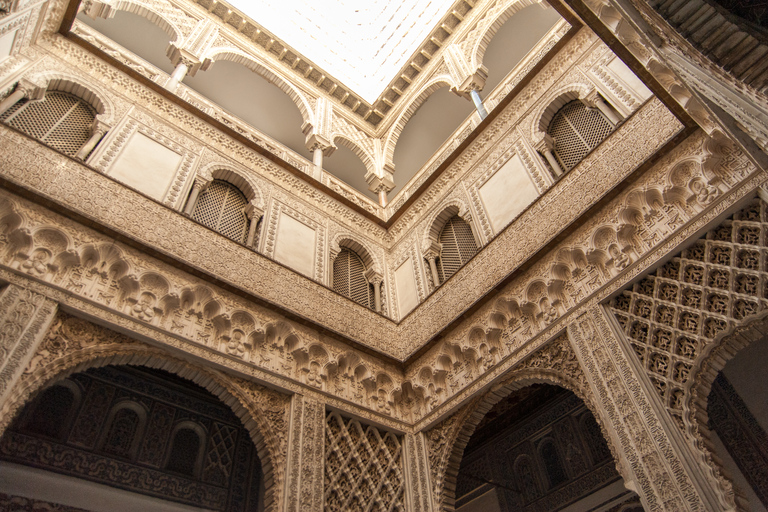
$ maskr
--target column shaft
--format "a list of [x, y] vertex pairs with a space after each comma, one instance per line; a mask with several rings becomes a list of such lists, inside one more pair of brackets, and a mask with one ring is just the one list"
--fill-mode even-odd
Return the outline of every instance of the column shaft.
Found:
[[57, 311], [57, 303], [40, 294], [13, 284], [9, 284], [0, 293], [0, 410], [8, 398], [15, 383], [20, 377], [35, 353], [40, 343], [43, 339]]
[[556, 176], [560, 177], [563, 173], [563, 169], [560, 166], [551, 149], [546, 149], [544, 153], [545, 158], [549, 163], [553, 170]]
[[485, 108], [477, 90], [470, 90], [470, 95], [473, 102], [481, 118], [481, 119], [485, 119], [488, 114]]
[[374, 281], [374, 301], [375, 311], [379, 313], [382, 311], [381, 304], [381, 281]]
[[8, 110], [19, 101], [26, 96], [25, 91], [22, 89], [18, 88], [10, 94], [0, 102], [0, 115], [4, 114]]
[[101, 139], [104, 136], [105, 132], [101, 130], [96, 130], [91, 136], [87, 142], [81, 147], [76, 156], [79, 160], [85, 160], [89, 153], [94, 149]]
[[186, 64], [182, 62], [177, 65], [172, 74], [167, 84], [166, 85], [166, 89], [170, 91], [175, 93], [179, 85], [183, 80], [186, 76], [189, 69]]

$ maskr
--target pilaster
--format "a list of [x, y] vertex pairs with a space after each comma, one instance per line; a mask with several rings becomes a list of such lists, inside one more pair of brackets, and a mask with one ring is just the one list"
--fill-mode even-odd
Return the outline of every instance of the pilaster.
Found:
[[22, 373], [35, 353], [54, 317], [57, 309], [57, 304], [43, 295], [9, 283], [0, 293], [0, 409], [7, 399], [9, 392]]
[[731, 495], [730, 501], [721, 489], [719, 483], [708, 470], [698, 465], [690, 448], [661, 404], [656, 398], [652, 385], [635, 362], [628, 345], [606, 316], [601, 306], [593, 304], [568, 327], [569, 336], [600, 407], [602, 424], [620, 452], [617, 456], [619, 463], [625, 466], [632, 479], [625, 484], [640, 496], [645, 510], [693, 511], [697, 510], [722, 511], [735, 509]]
[[291, 400], [288, 448], [286, 468], [284, 512], [323, 512], [323, 475], [325, 455], [324, 450], [325, 430], [325, 409], [324, 404], [296, 393]]
[[423, 432], [412, 434], [403, 435], [403, 446], [404, 452], [403, 457], [405, 472], [405, 502], [408, 510], [414, 512], [432, 512], [436, 510], [434, 501], [430, 476], [428, 452], [425, 436]]

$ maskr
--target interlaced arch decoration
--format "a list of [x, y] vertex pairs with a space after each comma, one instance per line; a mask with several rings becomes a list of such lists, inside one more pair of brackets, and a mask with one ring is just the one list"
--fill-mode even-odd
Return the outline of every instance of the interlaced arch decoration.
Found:
[[22, 100], [14, 105], [0, 117], [1, 121], [21, 131], [47, 145], [73, 158], [85, 143], [90, 139], [92, 126], [97, 114], [96, 110], [85, 100], [69, 93], [54, 91], [48, 91], [42, 100], [36, 101]]
[[628, 342], [669, 414], [689, 441], [697, 446], [702, 467], [708, 467], [723, 489], [733, 497], [733, 484], [725, 477], [723, 465], [711, 455], [716, 452], [708, 425], [708, 397], [714, 381], [727, 362], [740, 350], [763, 337], [768, 330], [768, 203], [757, 197], [745, 207], [709, 231], [695, 243], [678, 254], [653, 272], [642, 277], [609, 302], [608, 306], [624, 332]]
[[113, 365], [134, 365], [165, 370], [195, 383], [209, 391], [227, 405], [242, 422], [250, 436], [262, 465], [262, 473], [265, 484], [265, 512], [281, 510], [283, 473], [287, 440], [281, 434], [287, 431], [289, 398], [246, 381], [229, 376], [222, 372], [179, 359], [162, 350], [131, 339], [67, 314], [60, 312], [49, 329], [48, 333], [22, 375], [10, 391], [0, 411], [0, 436], [4, 433], [13, 420], [36, 393], [67, 378], [71, 375], [92, 368]]
[[223, 180], [213, 180], [199, 196], [192, 213], [192, 219], [240, 243], [244, 243], [248, 232], [249, 221], [244, 208], [248, 205], [246, 197], [237, 187]]
[[554, 153], [565, 171], [569, 170], [577, 164], [613, 131], [614, 126], [598, 108], [589, 108], [579, 100], [573, 100], [561, 107], [553, 117], [546, 132], [554, 139]]
[[467, 222], [457, 215], [453, 215], [446, 223], [441, 230], [439, 238], [439, 242], [442, 246], [441, 254], [438, 260], [438, 275], [441, 283], [446, 281], [474, 256], [477, 251], [477, 245], [473, 234], [471, 228]]
[[493, 386], [484, 394], [475, 399], [459, 411], [426, 433], [430, 448], [429, 456], [436, 496], [442, 510], [453, 511], [455, 504], [456, 481], [465, 447], [478, 425], [495, 404], [511, 393], [533, 384], [539, 383], [555, 385], [571, 391], [582, 400], [597, 421], [617, 468], [618, 473], [627, 481], [629, 476], [621, 464], [613, 439], [607, 435], [589, 385], [572, 349], [567, 334], [562, 334], [528, 358], [510, 372], [503, 381]]
[[333, 261], [333, 289], [345, 296], [366, 307], [374, 309], [374, 298], [373, 285], [365, 278], [366, 267], [359, 255], [346, 247], [342, 247], [339, 253]]

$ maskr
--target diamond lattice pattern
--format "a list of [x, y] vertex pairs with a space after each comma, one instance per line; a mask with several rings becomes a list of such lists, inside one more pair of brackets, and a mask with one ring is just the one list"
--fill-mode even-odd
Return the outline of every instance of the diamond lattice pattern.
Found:
[[756, 199], [751, 205], [737, 213], [650, 275], [642, 279], [610, 302], [610, 307], [618, 320], [666, 406], [681, 427], [685, 384], [688, 380], [695, 360], [707, 346], [713, 343], [718, 334], [740, 322], [747, 317], [768, 309], [768, 204]]
[[95, 110], [83, 100], [70, 94], [59, 92], [47, 92], [41, 101], [20, 101], [4, 113], [0, 120], [30, 136], [69, 156], [75, 156], [80, 149], [89, 139], [91, 135], [91, 128], [96, 115]]
[[213, 180], [199, 197], [192, 215], [193, 219], [227, 237], [244, 244], [247, 235], [248, 221], [245, 211], [247, 204], [246, 198], [235, 186], [220, 180]]
[[378, 429], [372, 426], [365, 426], [356, 420], [343, 418], [335, 412], [330, 412], [326, 419], [325, 510], [329, 512], [343, 512], [352, 511], [367, 512], [372, 511], [377, 512], [404, 511], [403, 498], [403, 478], [401, 458], [401, 444], [397, 437], [390, 433], [381, 434]]
[[565, 104], [554, 116], [548, 129], [548, 133], [554, 140], [554, 152], [564, 169], [569, 170], [577, 164], [593, 149], [613, 131], [614, 127], [606, 117], [597, 109], [587, 108], [579, 99]]

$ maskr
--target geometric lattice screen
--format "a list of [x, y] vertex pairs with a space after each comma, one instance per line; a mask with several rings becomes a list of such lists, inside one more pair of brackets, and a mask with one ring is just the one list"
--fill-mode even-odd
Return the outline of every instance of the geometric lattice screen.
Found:
[[241, 243], [245, 243], [249, 224], [245, 209], [247, 205], [247, 199], [235, 186], [220, 180], [213, 180], [200, 195], [195, 205], [192, 215], [193, 219], [229, 238]]
[[325, 512], [377, 512], [404, 511], [403, 490], [402, 447], [397, 437], [390, 433], [382, 435], [376, 427], [363, 425], [357, 420], [344, 418], [332, 411], [326, 417], [325, 508]]
[[24, 100], [17, 103], [4, 113], [0, 120], [24, 133], [69, 156], [75, 156], [80, 149], [91, 137], [91, 130], [96, 114], [95, 110], [82, 99], [67, 93], [57, 92], [47, 92], [41, 101], [30, 101]]
[[577, 164], [593, 149], [613, 131], [614, 127], [598, 109], [591, 109], [587, 107], [579, 100], [574, 100], [563, 106], [554, 116], [547, 131], [554, 141], [554, 153], [565, 171], [569, 170]]
[[439, 241], [442, 247], [438, 263], [438, 275], [441, 283], [444, 282], [454, 274], [476, 254], [477, 250], [477, 246], [471, 228], [471, 226], [457, 215], [447, 221], [440, 234]]
[[373, 309], [374, 307], [373, 286], [369, 283], [365, 277], [365, 267], [361, 258], [354, 252], [346, 248], [341, 248], [341, 250], [335, 259], [333, 265], [333, 289], [343, 295], [366, 307]]
[[768, 204], [756, 198], [751, 204], [728, 219], [653, 273], [633, 285], [610, 302], [610, 308], [624, 330], [656, 389], [672, 415], [682, 428], [683, 388], [689, 377], [693, 362], [706, 346], [712, 343], [717, 335], [745, 318], [768, 308]]

